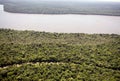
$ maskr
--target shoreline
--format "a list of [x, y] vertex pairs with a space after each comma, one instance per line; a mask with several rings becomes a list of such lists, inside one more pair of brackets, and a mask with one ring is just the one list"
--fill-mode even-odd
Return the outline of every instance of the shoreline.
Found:
[[[102, 26], [99, 26], [100, 25], [100, 23], [102, 23], [104, 24], [107, 25], [107, 23], [112, 22], [108, 20], [111, 19], [112, 21], [114, 21], [113, 19], [119, 20], [120, 16], [109, 16], [108, 15], [106, 16], [106, 15], [89, 15], [89, 14], [27, 14], [27, 13], [11, 13], [11, 12], [6, 12], [6, 11], [5, 12], [3, 8], [1, 8], [1, 10], [3, 12], [3, 14], [5, 13], [6, 15], [12, 15], [13, 17], [10, 16], [12, 20], [13, 19], [13, 21], [12, 22], [10, 21], [9, 22], [13, 23], [13, 21], [16, 22], [16, 20], [15, 20], [16, 18], [15, 18], [18, 15], [18, 19], [19, 17], [23, 17], [23, 18], [30, 18], [30, 20], [35, 19], [35, 20], [37, 19], [41, 21], [39, 23], [43, 23], [43, 24], [35, 24], [39, 22], [34, 22], [32, 21], [34, 23], [32, 24], [33, 26], [31, 26], [31, 24], [28, 24], [26, 25], [26, 23], [31, 22], [31, 21], [28, 21], [26, 20], [26, 23], [23, 22], [23, 21], [20, 20], [21, 18], [19, 19], [20, 21], [19, 21], [18, 24], [19, 24], [19, 22], [24, 23], [16, 26], [16, 25], [8, 24], [8, 25], [4, 25], [4, 22], [0, 24], [3, 24], [3, 26], [0, 27], [0, 28], [14, 29], [14, 30], [23, 30], [24, 31], [24, 30], [30, 30], [30, 31], [45, 31], [45, 32], [51, 32], [51, 33], [85, 33], [85, 34], [117, 34], [120, 35], [120, 32], [118, 31], [119, 30], [119, 27], [117, 27], [116, 25], [119, 25], [117, 22], [116, 25], [115, 25], [116, 29], [114, 29], [114, 31], [110, 29], [109, 31], [109, 28], [111, 28], [112, 27], [113, 29], [114, 25], [108, 25], [108, 26], [106, 26], [106, 28], [108, 28], [108, 29], [104, 30], [101, 29], [101, 27], [105, 27], [102, 25]], [[82, 24], [82, 22], [87, 20], [84, 20], [86, 18], [86, 19], [90, 19], [91, 18], [91, 19], [93, 18], [93, 19], [96, 19], [94, 21], [91, 21], [91, 20], [87, 21], [87, 22], [91, 22], [91, 23], [88, 23], [90, 25], [90, 27], [92, 27], [92, 25], [93, 25], [93, 29], [87, 30], [87, 28], [89, 29], [88, 27], [89, 27], [88, 25], [85, 24]], [[59, 19], [61, 19], [61, 18], [66, 18], [64, 20], [66, 22], [66, 21], [69, 22], [71, 25], [68, 24], [65, 24], [65, 25], [61, 25], [65, 23], [63, 21], [59, 21]], [[49, 20], [48, 18], [55, 19], [55, 22], [59, 23], [57, 25], [53, 22], [54, 20], [51, 21], [49, 21], [49, 23], [47, 23], [46, 21]], [[98, 26], [98, 30], [97, 30], [97, 27], [94, 29], [94, 24], [92, 24], [93, 22], [97, 22], [98, 25], [97, 26]], [[105, 24], [104, 21], [100, 19], [103, 17], [103, 19], [107, 19], [105, 21], [108, 21]], [[77, 21], [79, 22], [78, 20], [80, 20], [82, 18], [82, 20], [80, 21], [81, 25], [76, 23]], [[70, 26], [71, 29], [69, 29], [69, 28], [67, 29], [67, 27], [69, 27]], [[1, 5], [0, 7], [3, 7], [4, 5]], [[71, 17], [74, 17], [72, 18], [73, 20], [70, 20], [71, 19]], [[114, 18], [109, 18], [109, 17], [114, 17]], [[33, 18], [30, 18], [32, 16]], [[3, 20], [7, 18], [4, 18]], [[72, 25], [72, 22], [74, 25]], [[98, 20], [99, 22], [97, 22]], [[74, 23], [76, 23], [75, 25]], [[57, 29], [56, 27], [58, 27]], [[100, 29], [100, 31], [98, 31]], [[1, 18], [2, 18], [2, 15]], [[78, 28], [78, 29], [75, 29]], [[60, 29], [60, 30], [57, 30]], [[14, 15], [16, 15], [14, 16]], [[91, 16], [89, 17], [89, 16]], [[41, 18], [43, 18], [41, 19]], [[45, 20], [45, 19], [47, 19]], [[77, 19], [79, 19], [77, 20]], [[52, 22], [50, 23], [50, 22]], [[99, 23], [99, 22], [101, 22]], [[108, 27], [110, 27], [108, 28]], [[13, 18], [14, 17], [14, 18]], [[6, 21], [6, 20], [5, 20]], [[69, 21], [70, 20], [70, 21]], [[103, 22], [102, 21], [103, 21]], [[115, 21], [116, 22], [116, 21]], [[77, 25], [76, 25], [77, 24]], [[28, 25], [28, 26], [27, 26]], [[56, 25], [56, 26], [55, 26]], [[75, 26], [75, 27], [74, 27]], [[52, 28], [52, 29], [51, 29]], [[86, 28], [86, 29], [85, 28]], [[104, 29], [104, 28], [103, 28]], [[117, 30], [116, 30], [117, 29]]]
[[24, 30], [19, 29], [15, 29], [7, 28], [0, 28], [0, 30], [4, 30], [17, 31], [25, 32], [26, 31], [33, 32], [37, 32], [41, 33], [41, 32], [55, 34], [55, 33], [58, 34], [81, 34], [94, 35], [120, 35], [119, 33], [88, 33], [76, 32], [55, 32], [43, 31], [36, 30], [32, 30], [26, 29], [28, 30], [24, 29], [26, 30], [22, 29]]
[[[91, 15], [95, 16], [93, 15], [102, 16], [113, 16], [120, 17], [120, 14], [114, 14], [110, 13], [112, 14], [107, 13], [109, 14], [101, 13], [97, 13], [87, 12], [89, 13], [84, 12], [80, 11], [82, 12], [76, 12], [78, 13], [73, 12], [67, 13], [68, 12], [62, 13], [63, 12], [57, 13], [52, 12], [54, 13], [45, 13], [37, 12], [39, 13], [35, 12], [31, 12], [17, 11], [16, 12], [9, 10], [5, 9], [5, 4], [0, 4], [1, 5], [3, 5], [3, 11], [5, 12], [17, 14], [31, 14], [44, 15]], [[13, 8], [13, 10], [14, 10], [14, 9]]]
[[113, 16], [120, 17], [120, 15], [114, 15], [102, 14], [95, 14], [83, 13], [76, 13], [78, 14], [74, 13], [62, 13], [58, 14], [54, 13], [56, 14], [52, 13], [53, 14], [49, 13], [33, 13], [21, 12], [16, 12], [8, 11], [3, 8], [3, 11], [8, 13], [19, 14], [27, 14], [40, 15], [54, 15], [52, 16], [57, 15], [84, 15], [88, 16], [86, 15], [99, 16]]

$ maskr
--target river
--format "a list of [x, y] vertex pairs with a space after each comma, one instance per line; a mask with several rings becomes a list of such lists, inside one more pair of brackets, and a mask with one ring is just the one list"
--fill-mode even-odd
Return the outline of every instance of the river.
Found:
[[36, 14], [29, 14], [13, 13], [5, 12], [4, 10], [4, 6], [2, 5], [0, 5], [0, 28], [8, 28], [18, 30], [27, 30], [44, 31], [48, 32], [69, 33], [99, 33], [112, 34], [112, 33], [116, 34], [120, 34], [120, 16], [109, 16], [93, 15], [75, 15], [71, 14], [65, 15], [52, 15]]

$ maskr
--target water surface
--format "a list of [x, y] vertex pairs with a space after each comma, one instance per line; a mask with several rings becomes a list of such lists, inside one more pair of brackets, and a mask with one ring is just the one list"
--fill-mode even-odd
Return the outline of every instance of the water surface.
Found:
[[110, 33], [120, 34], [120, 16], [108, 16], [92, 15], [70, 15], [72, 14], [66, 15], [51, 15], [35, 14], [26, 14], [12, 13], [4, 12], [3, 5], [0, 5], [0, 28], [7, 28], [19, 30], [33, 30], [38, 31], [55, 32], [72, 33], [107, 33], [112, 34]]

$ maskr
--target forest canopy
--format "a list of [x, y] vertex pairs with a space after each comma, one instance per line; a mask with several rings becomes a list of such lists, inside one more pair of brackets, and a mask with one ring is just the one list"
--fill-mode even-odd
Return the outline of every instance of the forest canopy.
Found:
[[27, 31], [22, 31], [7, 29], [0, 29], [0, 81], [14, 81], [19, 80], [26, 81], [39, 81], [37, 80], [44, 81], [119, 81], [120, 79], [120, 35], [114, 34], [94, 34], [74, 33], [53, 33], [47, 32]]

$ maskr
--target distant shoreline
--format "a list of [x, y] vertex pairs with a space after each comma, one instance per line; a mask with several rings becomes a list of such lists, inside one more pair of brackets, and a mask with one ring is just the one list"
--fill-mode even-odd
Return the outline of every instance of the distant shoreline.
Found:
[[17, 2], [11, 1], [7, 2], [2, 2], [2, 5], [4, 5], [4, 10], [5, 12], [14, 13], [32, 14], [40, 14], [61, 15], [71, 14], [75, 15], [73, 14], [78, 15], [98, 15], [113, 16], [120, 16], [120, 3], [82, 3], [76, 2], [78, 3], [74, 2], [72, 3], [70, 2], [67, 3], [63, 2], [59, 2], [59, 5], [58, 2], [49, 2], [49, 1], [47, 2], [43, 1], [39, 2], [41, 1], [36, 2], [36, 1], [31, 3], [31, 1], [24, 2], [24, 1]]
[[[91, 15], [104, 16], [120, 16], [120, 15], [115, 15], [103, 14], [95, 14], [83, 13], [73, 14], [75, 13], [64, 13], [60, 14], [59, 13], [57, 14], [56, 14], [52, 13], [54, 14], [50, 13], [52, 14], [48, 13], [31, 13], [19, 12], [15, 12], [9, 11], [4, 9], [4, 7], [3, 8], [4, 13], [5, 12], [17, 14], [36, 14], [40, 15], [38, 14], [43, 15]], [[0, 5], [3, 5], [3, 7], [5, 5], [1, 4]]]
[[58, 14], [54, 13], [56, 14], [52, 13], [53, 14], [49, 13], [31, 13], [19, 12], [13, 12], [5, 10], [3, 11], [5, 12], [18, 14], [34, 14], [47, 15], [91, 15], [104, 16], [120, 16], [120, 15], [114, 15], [102, 14], [94, 14], [82, 13], [75, 14], [73, 13], [66, 13]]

